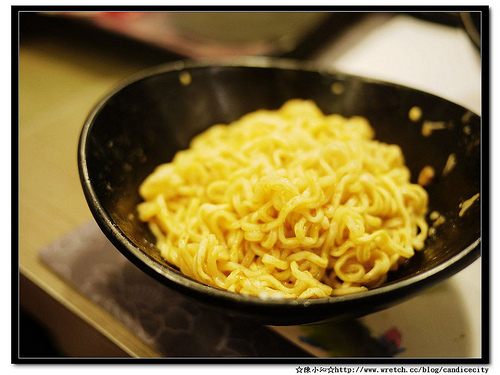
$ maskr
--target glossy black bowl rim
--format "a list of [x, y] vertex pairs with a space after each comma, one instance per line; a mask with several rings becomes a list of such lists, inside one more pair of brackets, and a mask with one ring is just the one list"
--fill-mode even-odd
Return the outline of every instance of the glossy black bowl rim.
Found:
[[226, 68], [230, 67], [251, 68], [290, 69], [351, 78], [381, 85], [399, 87], [437, 97], [419, 90], [384, 81], [340, 72], [330, 67], [315, 63], [276, 58], [260, 57], [245, 57], [220, 60], [177, 61], [156, 66], [141, 71], [123, 80], [98, 102], [88, 116], [82, 128], [78, 146], [78, 166], [80, 179], [86, 200], [93, 216], [99, 227], [114, 246], [130, 261], [149, 275], [168, 286], [204, 300], [211, 299], [216, 303], [237, 304], [240, 308], [249, 307], [291, 308], [298, 307], [330, 307], [348, 302], [355, 304], [367, 300], [373, 300], [383, 296], [385, 300], [398, 300], [423, 290], [459, 272], [480, 257], [480, 237], [471, 243], [450, 259], [428, 270], [414, 276], [363, 292], [349, 295], [314, 299], [263, 298], [238, 294], [207, 285], [184, 276], [160, 264], [140, 249], [120, 230], [99, 200], [90, 180], [86, 159], [87, 139], [96, 117], [109, 100], [124, 88], [140, 80], [165, 73], [180, 72], [185, 69], [198, 68]]

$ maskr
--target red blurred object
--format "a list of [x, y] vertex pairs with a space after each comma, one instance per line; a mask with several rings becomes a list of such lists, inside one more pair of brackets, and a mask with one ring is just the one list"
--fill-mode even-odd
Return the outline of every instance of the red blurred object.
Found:
[[400, 333], [398, 329], [394, 327], [386, 331], [381, 337], [383, 340], [391, 344], [394, 348], [398, 349], [401, 347], [402, 339], [401, 333]]

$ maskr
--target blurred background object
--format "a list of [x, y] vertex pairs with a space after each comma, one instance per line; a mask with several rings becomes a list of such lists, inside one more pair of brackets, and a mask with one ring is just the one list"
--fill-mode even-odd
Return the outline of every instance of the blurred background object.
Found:
[[479, 49], [481, 45], [481, 18], [479, 12], [461, 12], [460, 15], [465, 30], [471, 39]]
[[[347, 31], [349, 27], [374, 13], [349, 11], [335, 12], [218, 12], [214, 11], [210, 12], [91, 12], [45, 12], [26, 14], [44, 26], [50, 24], [64, 28], [71, 27], [85, 31], [91, 28], [98, 29], [114, 36], [128, 39], [187, 58], [207, 58], [249, 55], [283, 56], [297, 58], [306, 58]], [[480, 44], [480, 12], [386, 12], [392, 16], [404, 14], [434, 23], [464, 29], [478, 48]]]
[[55, 13], [34, 13], [29, 15], [33, 21], [65, 27], [71, 26], [85, 30], [92, 28], [104, 31], [122, 39], [128, 39], [187, 58], [215, 58], [246, 55], [286, 56], [299, 58], [303, 58], [319, 48], [328, 40], [362, 17], [365, 13], [355, 12], [185, 12], [57, 12]]

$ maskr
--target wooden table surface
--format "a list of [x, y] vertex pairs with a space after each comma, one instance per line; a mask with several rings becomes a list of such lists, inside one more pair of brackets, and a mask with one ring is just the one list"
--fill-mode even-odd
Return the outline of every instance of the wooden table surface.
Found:
[[[83, 356], [119, 356], [152, 357], [159, 356], [156, 352], [143, 343], [99, 306], [82, 296], [42, 264], [38, 258], [38, 250], [92, 218], [84, 197], [79, 180], [77, 165], [77, 145], [81, 129], [86, 117], [97, 101], [122, 79], [139, 70], [163, 62], [166, 56], [139, 50], [131, 51], [111, 44], [109, 40], [98, 40], [85, 34], [63, 35], [58, 28], [47, 27], [50, 23], [31, 25], [31, 17], [21, 21], [21, 39], [19, 55], [19, 265], [21, 276], [20, 289], [21, 305], [50, 327], [65, 354]], [[79, 335], [89, 340], [87, 349], [76, 348], [73, 342]], [[68, 323], [60, 325], [61, 319]]]

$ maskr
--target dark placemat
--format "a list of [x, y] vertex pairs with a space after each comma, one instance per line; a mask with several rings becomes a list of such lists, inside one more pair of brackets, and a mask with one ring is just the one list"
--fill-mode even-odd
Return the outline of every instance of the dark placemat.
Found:
[[230, 316], [205, 306], [170, 289], [144, 273], [130, 262], [108, 241], [95, 222], [91, 221], [40, 250], [39, 257], [43, 263], [80, 292], [108, 311], [147, 344], [167, 357], [305, 357], [310, 355], [267, 327], [245, 319]]

